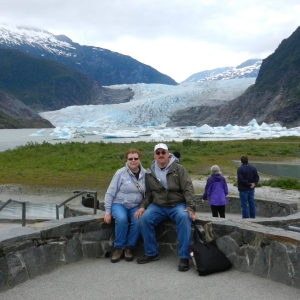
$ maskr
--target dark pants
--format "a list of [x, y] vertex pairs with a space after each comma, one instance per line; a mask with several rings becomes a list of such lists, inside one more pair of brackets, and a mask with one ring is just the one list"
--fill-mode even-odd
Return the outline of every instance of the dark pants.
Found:
[[221, 216], [219, 217], [221, 218], [225, 218], [225, 205], [219, 206], [217, 206], [211, 205], [212, 216], [215, 217]]

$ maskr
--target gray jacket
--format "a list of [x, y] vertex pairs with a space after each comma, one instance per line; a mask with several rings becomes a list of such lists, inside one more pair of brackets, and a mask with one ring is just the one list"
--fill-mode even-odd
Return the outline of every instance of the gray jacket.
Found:
[[[138, 206], [144, 197], [145, 191], [145, 170], [140, 163], [140, 170], [139, 179], [137, 180], [135, 176], [130, 169], [126, 163], [126, 166], [118, 170], [113, 177], [107, 191], [105, 195], [105, 200], [104, 204], [106, 213], [111, 213], [111, 209], [112, 203], [117, 203], [122, 204], [125, 208], [130, 209], [136, 206]], [[140, 186], [141, 192], [139, 190], [136, 184], [137, 182]]]

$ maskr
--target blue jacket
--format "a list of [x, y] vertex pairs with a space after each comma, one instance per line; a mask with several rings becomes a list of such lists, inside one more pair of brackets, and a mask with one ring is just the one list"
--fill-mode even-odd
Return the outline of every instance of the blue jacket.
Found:
[[257, 171], [256, 168], [248, 164], [242, 164], [237, 170], [237, 178], [238, 190], [241, 191], [245, 191], [250, 190], [251, 183], [255, 183], [256, 186], [259, 180], [259, 176]]
[[205, 188], [205, 192], [201, 198], [205, 200], [209, 199], [209, 204], [212, 205], [217, 206], [221, 206], [227, 204], [226, 196], [228, 193], [228, 187], [225, 178], [220, 174], [212, 174], [208, 179]]

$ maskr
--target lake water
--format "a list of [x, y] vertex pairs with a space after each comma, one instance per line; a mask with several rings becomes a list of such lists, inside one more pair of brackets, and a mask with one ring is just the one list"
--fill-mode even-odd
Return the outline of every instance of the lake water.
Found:
[[300, 179], [300, 165], [289, 165], [281, 164], [261, 163], [251, 163], [252, 165], [256, 167], [258, 172], [265, 174], [277, 176], [290, 177], [298, 179]]
[[[16, 147], [25, 145], [29, 142], [35, 143], [39, 143], [48, 142], [52, 144], [58, 143], [75, 142], [99, 142], [101, 141], [107, 143], [113, 142], [114, 143], [128, 143], [134, 141], [155, 141], [159, 142], [163, 140], [168, 141], [172, 140], [180, 142], [188, 137], [184, 136], [179, 138], [168, 137], [164, 138], [155, 138], [148, 136], [142, 136], [135, 138], [102, 138], [102, 135], [86, 135], [85, 137], [73, 138], [69, 140], [63, 140], [53, 139], [55, 138], [49, 134], [53, 131], [53, 128], [45, 129], [44, 136], [30, 136], [31, 134], [35, 134], [39, 129], [0, 129], [0, 152], [10, 149], [14, 149]], [[201, 140], [203, 141], [216, 140], [232, 140], [243, 139], [241, 138], [234, 137], [224, 137], [223, 138], [217, 137], [216, 138], [210, 137], [202, 137]], [[98, 128], [82, 128], [91, 133], [100, 129]], [[135, 130], [138, 128], [121, 128], [119, 130]], [[200, 138], [192, 138], [198, 141]]]

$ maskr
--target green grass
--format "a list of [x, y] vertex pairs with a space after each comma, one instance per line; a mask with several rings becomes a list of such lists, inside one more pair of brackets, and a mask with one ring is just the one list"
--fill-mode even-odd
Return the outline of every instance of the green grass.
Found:
[[[125, 165], [124, 154], [129, 148], [138, 148], [142, 154], [141, 162], [145, 168], [149, 167], [153, 157], [153, 148], [156, 142], [109, 143], [97, 142], [82, 143], [74, 142], [52, 144], [45, 142], [41, 144], [32, 143], [9, 150], [0, 153], [0, 184], [21, 184], [82, 189], [105, 190], [116, 170]], [[193, 179], [206, 179], [209, 175], [211, 166], [215, 164], [219, 165], [223, 174], [228, 176], [229, 180], [236, 181], [236, 169], [241, 155], [245, 154], [249, 156], [249, 161], [264, 161], [275, 162], [291, 160], [300, 158], [300, 137], [286, 137], [277, 139], [234, 141], [218, 141], [204, 142], [187, 139], [182, 142], [168, 141], [169, 151], [180, 151], [182, 156], [181, 162], [186, 168]], [[285, 184], [283, 188], [288, 188], [289, 184]], [[294, 183], [293, 188], [297, 187]]]

